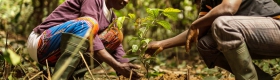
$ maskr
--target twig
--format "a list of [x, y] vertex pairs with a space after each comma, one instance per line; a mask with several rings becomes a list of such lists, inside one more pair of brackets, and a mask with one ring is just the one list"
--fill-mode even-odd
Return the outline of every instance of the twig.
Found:
[[6, 40], [5, 45], [5, 50], [9, 49], [8, 48], [8, 39], [9, 35], [8, 34], [8, 30], [6, 30], [6, 37], [5, 42]]
[[[25, 75], [27, 73], [23, 67], [21, 63], [19, 66], [23, 71]], [[29, 76], [28, 77], [29, 79]]]
[[48, 79], [52, 80], [51, 79], [50, 72], [47, 60], [46, 58], [46, 65], [47, 67]]
[[4, 71], [4, 75], [3, 73], [4, 77], [5, 78], [7, 79], [9, 75], [9, 74], [11, 71], [11, 69], [9, 63], [6, 61], [4, 61], [5, 70]]
[[188, 68], [187, 71], [187, 80], [190, 80], [190, 73]]
[[23, 79], [23, 80], [27, 80], [26, 79], [27, 76], [29, 79], [29, 74], [31, 73], [27, 73]]
[[132, 70], [130, 70], [130, 75], [129, 80], [131, 80], [132, 76]]
[[[98, 60], [97, 60], [91, 56], [89, 57], [91, 58], [97, 62], [104, 71], [105, 69]], [[111, 80], [108, 75], [106, 71], [105, 70], [105, 74], [108, 79]]]
[[[90, 52], [90, 56], [94, 56], [94, 46], [93, 48], [94, 42], [92, 41], [94, 41], [93, 37], [95, 36], [94, 31], [96, 30], [93, 30], [94, 29], [96, 29], [94, 27], [99, 27], [97, 25], [93, 24], [94, 25], [92, 28], [92, 30], [88, 31], [86, 32], [89, 33], [89, 34], [84, 37], [88, 37], [89, 39], [89, 44], [90, 44], [89, 48]], [[90, 60], [90, 64], [94, 66], [94, 61], [92, 60]]]
[[32, 77], [28, 80], [34, 80], [32, 79], [43, 73], [43, 71], [40, 71], [40, 72], [36, 74]]
[[95, 80], [95, 78], [94, 78], [92, 73], [88, 66], [88, 65], [84, 58], [83, 54], [79, 51], [80, 56], [81, 54], [82, 59], [86, 66], [86, 67], [88, 70], [90, 74], [92, 79]]
[[44, 75], [41, 75], [48, 80], [51, 79], [49, 78]]

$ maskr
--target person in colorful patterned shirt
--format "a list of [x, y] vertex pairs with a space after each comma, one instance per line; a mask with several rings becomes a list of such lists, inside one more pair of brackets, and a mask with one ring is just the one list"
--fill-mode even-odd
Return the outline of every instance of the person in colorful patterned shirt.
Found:
[[181, 46], [185, 45], [187, 53], [189, 52], [192, 43], [196, 43], [198, 50], [202, 58], [208, 67], [212, 68], [216, 66], [223, 68], [234, 74], [237, 80], [272, 80], [273, 78], [267, 73], [262, 70], [252, 62], [252, 59], [267, 59], [276, 58], [280, 57], [280, 36], [280, 20], [279, 22], [280, 14], [280, 7], [272, 0], [201, 0], [201, 3], [199, 17], [198, 19], [194, 21], [189, 29], [174, 37], [165, 40], [157, 41], [152, 42], [148, 44], [148, 48], [146, 52], [146, 57], [149, 57], [154, 54], [155, 51], [161, 51], [165, 49], [177, 46]]
[[[28, 51], [31, 58], [41, 64], [45, 65], [47, 64], [54, 67], [54, 74], [60, 70], [62, 65], [68, 61], [72, 54], [72, 59], [69, 64], [63, 72], [59, 79], [69, 79], [73, 78], [72, 75], [76, 78], [82, 78], [86, 72], [74, 73], [85, 67], [85, 65], [82, 61], [81, 55], [78, 53], [82, 53], [88, 62], [89, 63], [92, 56], [88, 56], [90, 51], [94, 51], [94, 59], [99, 62], [94, 62], [94, 66], [98, 66], [98, 63], [104, 62], [108, 64], [119, 73], [125, 77], [129, 77], [131, 69], [137, 69], [140, 67], [127, 62], [129, 60], [121, 57], [125, 55], [121, 42], [123, 36], [120, 30], [106, 30], [116, 17], [112, 10], [112, 8], [119, 10], [125, 7], [129, 0], [67, 0], [57, 7], [41, 24], [34, 28], [29, 37], [27, 44]], [[142, 75], [135, 72], [133, 72], [132, 77], [134, 79], [139, 79]], [[94, 35], [93, 44], [90, 44], [88, 40], [90, 35]], [[88, 46], [93, 45], [93, 50]], [[107, 37], [112, 37], [113, 35], [114, 39], [110, 39]], [[103, 43], [106, 42], [106, 44]]]

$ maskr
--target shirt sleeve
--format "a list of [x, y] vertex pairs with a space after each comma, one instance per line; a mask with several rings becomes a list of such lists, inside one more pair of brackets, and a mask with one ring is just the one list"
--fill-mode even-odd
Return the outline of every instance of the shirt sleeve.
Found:
[[102, 7], [101, 2], [100, 0], [82, 0], [81, 12], [80, 10], [81, 14], [80, 15], [81, 17], [85, 16], [89, 16], [97, 20], [98, 22], [98, 16], [101, 9], [102, 11]]
[[102, 42], [98, 36], [96, 35], [94, 39], [94, 44], [93, 48], [94, 46], [94, 51], [105, 49], [105, 48]]

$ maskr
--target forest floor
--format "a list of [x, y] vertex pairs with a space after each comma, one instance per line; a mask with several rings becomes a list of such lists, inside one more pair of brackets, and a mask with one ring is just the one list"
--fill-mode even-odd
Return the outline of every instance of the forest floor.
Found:
[[[144, 77], [140, 80], [235, 80], [233, 75], [227, 71], [221, 68], [216, 67], [211, 69], [207, 68], [205, 64], [201, 58], [196, 51], [192, 52], [194, 54], [187, 54], [186, 55], [184, 51], [180, 51], [176, 53], [172, 50], [165, 50], [166, 52], [161, 53], [158, 58], [160, 60], [153, 64], [150, 64], [150, 68], [148, 73], [148, 77]], [[38, 65], [28, 57], [24, 43], [27, 38], [18, 36], [10, 35], [8, 40], [4, 38], [6, 34], [2, 31], [0, 31], [0, 39], [1, 37], [0, 47], [5, 45], [4, 41], [6, 40], [10, 43], [8, 48], [20, 50], [18, 53], [22, 58], [22, 60], [20, 64], [16, 66], [12, 66], [12, 65], [7, 63], [2, 59], [0, 59], [0, 80], [7, 80], [5, 79], [12, 80], [37, 80], [41, 77], [48, 77], [44, 76], [38, 67]], [[127, 78], [121, 77], [117, 77], [115, 71], [109, 66], [103, 63], [104, 68], [98, 67], [90, 71], [93, 72], [93, 79], [88, 73], [84, 76], [86, 80], [130, 80]], [[280, 63], [280, 59], [272, 59], [274, 60], [269, 60], [255, 61], [256, 64], [262, 69], [275, 77], [275, 80], [280, 79], [280, 75], [279, 75], [280, 69], [279, 65]], [[143, 74], [147, 73], [145, 69], [141, 67], [141, 69], [136, 71]], [[138, 62], [133, 63], [142, 66], [144, 66]], [[166, 53], [170, 51], [172, 53]], [[278, 76], [274, 76], [277, 75], [278, 73]], [[180, 50], [182, 49], [177, 49]]]
[[[197, 59], [199, 60], [190, 60], [192, 61], [186, 60], [177, 62], [173, 60], [167, 60], [162, 63], [158, 65], [154, 65], [150, 68], [149, 73], [149, 77], [148, 79], [145, 75], [142, 79], [141, 77], [141, 80], [235, 80], [234, 76], [232, 74], [225, 70], [221, 68], [217, 67], [211, 69], [207, 68], [203, 61], [204, 60], [199, 59], [199, 56], [196, 57], [198, 57]], [[97, 68], [92, 71], [95, 77], [95, 80], [113, 79], [114, 80], [130, 80], [129, 78], [119, 77], [114, 74], [115, 72], [111, 67], [104, 65], [107, 68], [105, 69]], [[140, 68], [140, 69], [136, 71], [140, 73], [146, 74], [146, 72], [144, 68]], [[88, 73], [85, 77], [85, 79], [91, 79], [90, 75]], [[108, 76], [105, 75], [107, 72]], [[141, 66], [141, 64], [138, 65]]]
[[[184, 61], [180, 60], [182, 62], [177, 62], [173, 60], [167, 60], [162, 63], [158, 65], [151, 65], [150, 69], [149, 70], [149, 79], [145, 76], [140, 79], [143, 80], [235, 80], [233, 75], [227, 71], [221, 68], [216, 67], [211, 69], [207, 68], [203, 61], [199, 59], [200, 60], [195, 60], [191, 61], [185, 60]], [[12, 68], [15, 72], [13, 76], [13, 79], [18, 80], [37, 80], [43, 77], [49, 77], [42, 74], [42, 73], [36, 64], [37, 63], [27, 62], [23, 62], [23, 64]], [[89, 73], [86, 73], [85, 78], [85, 80], [130, 80], [129, 78], [125, 78], [121, 76], [119, 77], [117, 76], [115, 72], [111, 67], [104, 63], [103, 62], [102, 66], [91, 70], [93, 74], [93, 79]], [[147, 74], [146, 73], [145, 69], [142, 67], [140, 69], [135, 71], [143, 74]], [[135, 63], [135, 64], [141, 66], [143, 65]], [[3, 78], [4, 77], [0, 78], [0, 80], [2, 80]]]
[[[188, 65], [188, 69], [186, 66], [186, 69], [182, 69], [174, 68], [175, 69], [167, 68], [166, 69], [164, 68], [160, 69], [159, 74], [151, 76], [148, 78], [144, 77], [140, 79], [143, 80], [235, 80], [234, 76], [227, 71], [220, 68], [209, 69], [205, 69], [203, 65], [199, 65], [197, 68], [193, 68], [189, 66]], [[109, 75], [108, 74], [109, 78], [105, 76], [104, 72], [105, 72], [104, 70], [96, 69], [94, 71], [93, 69], [95, 76], [95, 80], [102, 80], [106, 79], [119, 80], [129, 80], [131, 79], [127, 78], [121, 76], [119, 77], [115, 75]], [[112, 73], [115, 71], [111, 69], [106, 73]], [[91, 79], [89, 75], [87, 75], [86, 74], [85, 79]]]

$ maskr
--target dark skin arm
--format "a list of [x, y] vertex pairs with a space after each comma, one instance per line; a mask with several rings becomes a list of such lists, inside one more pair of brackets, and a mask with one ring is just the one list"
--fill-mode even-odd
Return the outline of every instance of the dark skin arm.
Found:
[[198, 37], [199, 38], [208, 31], [215, 19], [220, 16], [230, 15], [234, 15], [238, 10], [242, 2], [242, 0], [223, 0], [221, 4], [218, 5], [211, 10], [204, 16], [200, 18], [193, 22], [189, 31], [186, 38], [187, 38], [186, 43], [186, 51], [188, 52], [190, 51], [190, 47], [191, 47], [190, 43], [195, 42], [197, 42]]
[[191, 47], [190, 43], [197, 42], [197, 39], [203, 36], [203, 34], [207, 33], [207, 32], [210, 28], [213, 22], [217, 17], [227, 15], [234, 15], [238, 10], [242, 2], [242, 0], [223, 0], [223, 2], [212, 9], [205, 15], [200, 15], [198, 19], [193, 22], [189, 30], [187, 30], [176, 36], [165, 40], [159, 41], [155, 41], [148, 44], [148, 48], [146, 52], [147, 55], [144, 56], [148, 57], [155, 54], [153, 53], [157, 53], [160, 52], [165, 49], [178, 46], [186, 45], [186, 50], [188, 53]]
[[[138, 69], [141, 67], [137, 66], [136, 66], [130, 63], [121, 63], [117, 61], [104, 49], [97, 51], [97, 57], [109, 65], [115, 70], [124, 76], [128, 78], [130, 77], [130, 71], [133, 69]], [[134, 71], [133, 70], [132, 77], [133, 80], [141, 78], [143, 75], [141, 74], [139, 74]]]

